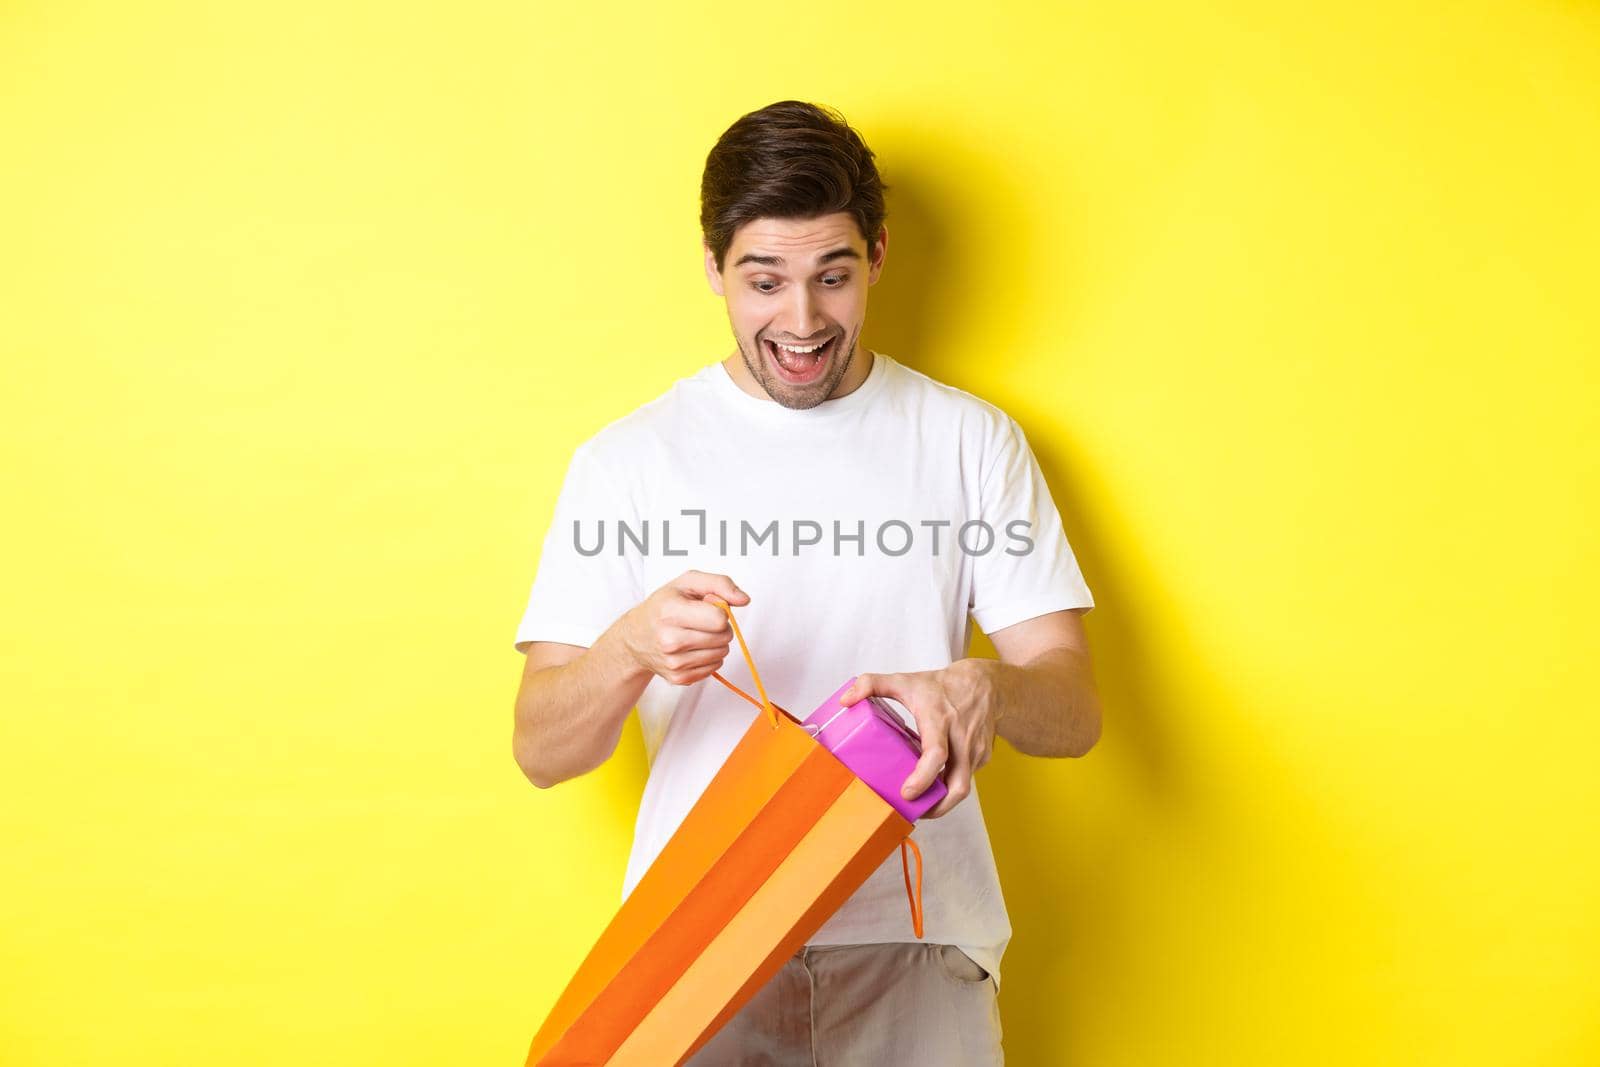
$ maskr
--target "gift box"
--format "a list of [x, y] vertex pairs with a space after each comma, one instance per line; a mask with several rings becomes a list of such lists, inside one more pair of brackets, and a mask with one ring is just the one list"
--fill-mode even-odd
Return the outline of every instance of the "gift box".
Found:
[[[921, 857], [910, 837], [916, 820], [946, 795], [941, 781], [910, 802], [899, 791], [921, 754], [916, 737], [887, 705], [873, 696], [842, 708], [838, 700], [855, 679], [849, 679], [802, 722], [770, 701], [729, 606], [721, 602], [761, 696], [751, 697], [717, 673], [716, 679], [761, 710], [740, 741], [606, 928], [558, 1000], [533, 1041], [526, 1064], [661, 1067], [686, 1060], [744, 1005], [898, 847], [901, 851], [914, 936], [921, 937]], [[918, 868], [914, 885], [907, 850]]]

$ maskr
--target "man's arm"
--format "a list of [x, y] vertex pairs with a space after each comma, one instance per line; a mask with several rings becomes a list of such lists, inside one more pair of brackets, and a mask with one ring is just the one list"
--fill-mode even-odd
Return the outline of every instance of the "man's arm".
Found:
[[617, 619], [590, 647], [542, 641], [529, 642], [514, 712], [513, 754], [521, 770], [537, 786], [545, 788], [595, 769], [614, 753], [627, 717], [654, 674], [676, 685], [691, 685], [721, 668], [733, 636], [725, 613], [703, 597], [715, 596], [735, 606], [748, 604], [750, 598], [725, 575], [687, 571]]
[[626, 616], [620, 618], [589, 647], [538, 641], [529, 643], [514, 712], [513, 753], [520, 768], [533, 784], [544, 789], [598, 767], [614, 752], [626, 719], [651, 677], [633, 658], [621, 636]]
[[980, 660], [993, 680], [997, 733], [1026, 755], [1050, 757], [1081, 757], [1097, 743], [1101, 729], [1101, 709], [1080, 609], [1054, 612], [1021, 622], [988, 635], [1001, 660]]
[[1100, 735], [1100, 709], [1079, 609], [1052, 612], [999, 630], [988, 636], [1002, 659], [963, 658], [940, 670], [895, 674], [863, 674], [839, 699], [845, 707], [870, 694], [889, 696], [903, 703], [917, 721], [923, 754], [901, 791], [908, 800], [923, 793], [944, 766], [948, 796], [927, 813], [930, 818], [944, 815], [969, 794], [972, 775], [988, 762], [997, 733], [1026, 755], [1057, 757], [1085, 755]]

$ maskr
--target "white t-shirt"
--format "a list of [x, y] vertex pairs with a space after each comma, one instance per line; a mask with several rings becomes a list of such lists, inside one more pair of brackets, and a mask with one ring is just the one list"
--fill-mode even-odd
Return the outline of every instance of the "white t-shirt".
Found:
[[[565, 478], [515, 643], [542, 639], [589, 647], [619, 616], [687, 569], [726, 574], [752, 598], [736, 615], [771, 699], [802, 719], [855, 674], [941, 669], [967, 653], [973, 619], [986, 634], [1051, 611], [1094, 606], [1049, 491], [1020, 427], [998, 407], [876, 353], [868, 377], [856, 391], [802, 411], [741, 391], [720, 362], [710, 364], [577, 446]], [[711, 678], [685, 688], [654, 677], [637, 703], [649, 765], [623, 892], [631, 891], [752, 721], [756, 709]], [[924, 942], [955, 944], [996, 977], [1011, 932], [976, 789], [946, 816], [920, 822], [914, 834], [924, 856]], [[810, 945], [914, 941], [898, 853], [888, 859], [809, 941]], [[735, 641], [720, 673], [747, 692], [756, 692]]]

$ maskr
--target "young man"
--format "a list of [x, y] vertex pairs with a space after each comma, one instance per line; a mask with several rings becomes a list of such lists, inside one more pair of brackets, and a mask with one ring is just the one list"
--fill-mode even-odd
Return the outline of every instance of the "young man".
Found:
[[[635, 704], [651, 762], [623, 892], [630, 892], [748, 726], [754, 710], [721, 686], [701, 683], [715, 670], [749, 689], [749, 675], [714, 596], [732, 605], [772, 697], [803, 715], [853, 673], [860, 676], [845, 703], [876, 693], [903, 704], [921, 735], [924, 754], [903, 790], [916, 797], [941, 773], [950, 792], [916, 831], [925, 862], [923, 941], [913, 936], [898, 858], [882, 866], [691, 1063], [982, 1065], [1002, 1062], [997, 996], [1000, 959], [1011, 932], [973, 780], [999, 735], [1027, 755], [1082, 756], [1098, 739], [1101, 717], [1080, 615], [1094, 605], [1022, 429], [1000, 409], [860, 345], [869, 288], [882, 275], [887, 244], [883, 190], [870, 149], [833, 111], [788, 100], [741, 117], [712, 148], [703, 176], [701, 217], [708, 282], [726, 303], [737, 349], [596, 434], [574, 451], [515, 645], [527, 655], [515, 712], [514, 752], [521, 769], [540, 788], [588, 772], [609, 757]], [[974, 619], [994, 643], [999, 661], [965, 658]]]

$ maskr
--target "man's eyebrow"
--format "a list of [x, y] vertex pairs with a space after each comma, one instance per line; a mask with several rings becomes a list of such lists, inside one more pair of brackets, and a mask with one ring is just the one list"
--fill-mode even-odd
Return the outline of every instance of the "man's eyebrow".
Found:
[[[748, 263], [754, 263], [767, 266], [782, 266], [785, 261], [782, 257], [774, 255], [762, 255], [752, 252], [741, 256], [733, 266], [738, 267]], [[823, 264], [842, 258], [853, 258], [859, 260], [863, 258], [857, 250], [848, 246], [841, 246], [830, 251], [819, 257], [817, 263]]]

